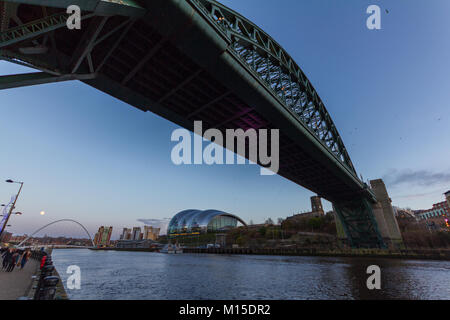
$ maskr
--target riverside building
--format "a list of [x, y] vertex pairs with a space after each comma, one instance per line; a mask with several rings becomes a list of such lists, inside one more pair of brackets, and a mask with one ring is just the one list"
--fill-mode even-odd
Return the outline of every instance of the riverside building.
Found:
[[185, 210], [175, 215], [170, 222], [167, 231], [168, 238], [181, 243], [189, 243], [198, 245], [202, 245], [217, 242], [217, 239], [223, 239], [224, 234], [231, 229], [247, 225], [242, 219], [232, 214], [217, 210]]
[[416, 218], [420, 221], [425, 221], [429, 223], [435, 222], [434, 223], [439, 226], [445, 224], [445, 219], [450, 219], [450, 190], [445, 193], [446, 201], [441, 202], [434, 204], [431, 209], [417, 211]]

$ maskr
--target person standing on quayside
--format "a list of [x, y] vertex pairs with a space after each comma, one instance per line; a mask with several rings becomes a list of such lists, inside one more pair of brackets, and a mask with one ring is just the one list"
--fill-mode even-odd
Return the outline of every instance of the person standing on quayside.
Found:
[[11, 272], [13, 271], [16, 264], [16, 260], [19, 255], [19, 254], [16, 249], [12, 249], [13, 251], [11, 259], [8, 267], [7, 272]]
[[20, 262], [20, 269], [22, 270], [27, 262], [31, 254], [30, 250], [28, 249], [23, 253], [22, 258]]
[[2, 255], [3, 261], [2, 266], [2, 270], [5, 269], [7, 269], [9, 265], [12, 258], [12, 249], [7, 249]]

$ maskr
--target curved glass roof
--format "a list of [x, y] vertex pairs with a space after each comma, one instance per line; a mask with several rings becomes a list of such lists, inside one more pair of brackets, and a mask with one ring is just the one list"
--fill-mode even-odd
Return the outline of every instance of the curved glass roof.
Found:
[[175, 233], [183, 231], [188, 233], [197, 228], [201, 228], [202, 229], [207, 228], [208, 224], [215, 218], [220, 216], [229, 217], [233, 218], [245, 225], [247, 224], [243, 220], [238, 217], [234, 215], [217, 210], [209, 209], [211, 210], [199, 210], [191, 209], [189, 210], [185, 210], [175, 215], [171, 220], [168, 227], [168, 234]]

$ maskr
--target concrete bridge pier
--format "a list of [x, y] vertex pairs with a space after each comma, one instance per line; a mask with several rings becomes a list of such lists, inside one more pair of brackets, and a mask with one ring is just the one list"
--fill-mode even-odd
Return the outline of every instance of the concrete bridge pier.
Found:
[[403, 248], [403, 242], [400, 230], [394, 212], [392, 205], [392, 201], [388, 194], [386, 187], [382, 179], [379, 179], [370, 181], [371, 187], [377, 198], [377, 203], [373, 204], [372, 207], [378, 227], [380, 233], [386, 245], [391, 249], [399, 249]]

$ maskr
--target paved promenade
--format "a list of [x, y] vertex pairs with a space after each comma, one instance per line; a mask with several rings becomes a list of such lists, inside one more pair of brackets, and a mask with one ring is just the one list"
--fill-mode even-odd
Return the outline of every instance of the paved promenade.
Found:
[[21, 297], [26, 295], [31, 286], [32, 282], [32, 277], [35, 273], [39, 266], [39, 262], [33, 259], [29, 259], [23, 270], [17, 267], [11, 272], [0, 271], [0, 300], [15, 300]]

